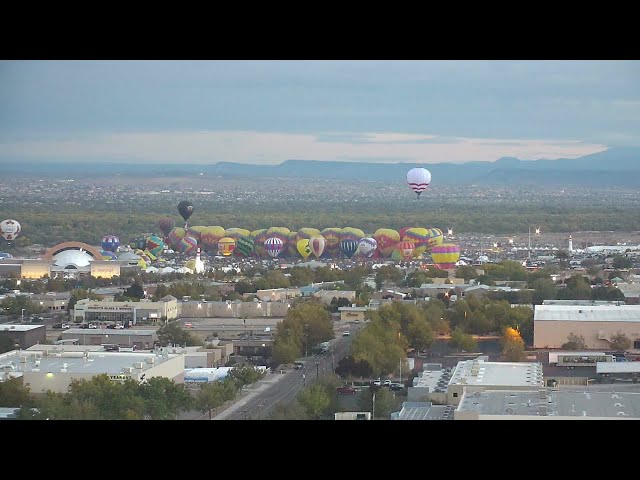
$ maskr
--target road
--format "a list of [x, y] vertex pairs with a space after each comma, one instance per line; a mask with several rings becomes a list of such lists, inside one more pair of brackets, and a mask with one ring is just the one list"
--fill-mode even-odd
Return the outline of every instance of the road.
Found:
[[[289, 371], [276, 381], [268, 381], [254, 392], [232, 405], [213, 419], [217, 420], [264, 419], [271, 413], [276, 404], [289, 402], [294, 399], [302, 388], [313, 384], [322, 376], [332, 374], [339, 361], [350, 352], [352, 340], [364, 324], [351, 324], [337, 327], [336, 339], [331, 341], [332, 351], [323, 354], [313, 355], [299, 360], [305, 363], [304, 369]], [[340, 332], [349, 329], [350, 335], [346, 337]]]

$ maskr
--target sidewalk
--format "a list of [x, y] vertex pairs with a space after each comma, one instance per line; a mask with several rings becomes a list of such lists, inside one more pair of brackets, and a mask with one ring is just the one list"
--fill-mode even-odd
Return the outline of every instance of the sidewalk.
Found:
[[241, 409], [250, 401], [262, 392], [286, 376], [290, 372], [280, 373], [274, 373], [268, 372], [265, 377], [254, 384], [250, 387], [244, 387], [239, 395], [243, 395], [239, 399], [213, 418], [213, 420], [224, 420], [231, 415]]

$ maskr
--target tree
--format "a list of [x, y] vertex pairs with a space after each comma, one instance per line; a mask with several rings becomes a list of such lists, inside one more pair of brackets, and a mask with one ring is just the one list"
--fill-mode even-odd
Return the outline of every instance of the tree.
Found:
[[517, 362], [524, 361], [526, 358], [524, 347], [524, 342], [521, 337], [519, 332], [515, 329], [511, 327], [506, 327], [501, 341], [502, 345], [502, 353], [506, 361], [513, 362]]
[[188, 410], [192, 404], [193, 398], [185, 388], [183, 384], [178, 384], [164, 377], [152, 377], [139, 386], [139, 394], [145, 401], [145, 418], [156, 420], [175, 419], [180, 412]]
[[319, 419], [328, 413], [328, 409], [331, 403], [330, 399], [324, 387], [320, 385], [315, 385], [313, 386], [302, 390], [298, 396], [299, 404], [305, 409], [306, 415], [312, 419]]
[[24, 387], [22, 378], [13, 378], [5, 381], [0, 381], [0, 407], [16, 407], [29, 406], [31, 403], [28, 387]]
[[298, 400], [294, 399], [293, 401], [286, 403], [278, 402], [275, 406], [272, 413], [269, 418], [272, 420], [305, 420], [309, 419], [305, 409]]
[[410, 344], [412, 346], [419, 351], [425, 350], [431, 346], [434, 340], [434, 334], [429, 324], [425, 318], [415, 318], [411, 320], [407, 329], [407, 337]]
[[157, 330], [158, 340], [161, 346], [166, 346], [170, 344], [179, 345], [191, 345], [194, 341], [190, 333], [185, 330], [176, 322], [172, 322], [162, 326]]
[[575, 351], [580, 350], [584, 350], [587, 348], [584, 336], [574, 334], [572, 331], [568, 336], [568, 340], [566, 343], [562, 344], [561, 348], [568, 350], [573, 350]]
[[195, 399], [195, 403], [198, 409], [204, 413], [208, 413], [210, 421], [212, 418], [212, 411], [223, 405], [225, 401], [224, 396], [224, 388], [220, 382], [208, 382], [200, 385], [200, 389], [197, 394]]
[[243, 366], [237, 366], [231, 369], [228, 374], [229, 378], [234, 380], [239, 389], [244, 386], [252, 384], [259, 380], [265, 376], [266, 372], [256, 368], [252, 365], [245, 365]]
[[483, 274], [478, 276], [477, 275], [476, 280], [477, 284], [481, 285], [494, 286], [496, 285], [495, 281], [485, 274]]
[[622, 332], [619, 331], [609, 339], [612, 349], [619, 351], [625, 351], [630, 349], [633, 344], [632, 340], [628, 336]]
[[130, 287], [125, 290], [124, 294], [126, 297], [133, 298], [141, 299], [145, 297], [144, 289], [143, 288], [139, 283], [135, 282]]
[[399, 401], [391, 390], [387, 388], [374, 386], [361, 392], [357, 400], [360, 411], [371, 411], [373, 404], [373, 394], [375, 390], [375, 414], [374, 419], [382, 419], [389, 420], [392, 412], [398, 410], [399, 405]]
[[632, 268], [633, 265], [631, 259], [628, 258], [623, 256], [618, 255], [613, 258], [612, 267], [617, 270], [622, 269], [627, 269]]
[[471, 335], [464, 333], [461, 329], [457, 328], [451, 333], [450, 345], [460, 350], [468, 352], [474, 352], [477, 348], [477, 342]]
[[462, 265], [457, 268], [455, 274], [455, 278], [462, 278], [468, 283], [470, 279], [474, 279], [478, 277], [478, 273], [475, 267], [468, 265]]
[[294, 362], [296, 358], [301, 357], [301, 352], [300, 347], [293, 339], [279, 336], [277, 336], [273, 343], [272, 354], [272, 358], [275, 364], [289, 364]]

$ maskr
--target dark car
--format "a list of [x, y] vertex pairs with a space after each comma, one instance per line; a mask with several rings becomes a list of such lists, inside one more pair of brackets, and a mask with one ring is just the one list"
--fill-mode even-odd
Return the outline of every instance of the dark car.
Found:
[[357, 390], [354, 387], [350, 386], [345, 386], [341, 387], [337, 387], [336, 392], [339, 394], [344, 394], [351, 395], [356, 394]]

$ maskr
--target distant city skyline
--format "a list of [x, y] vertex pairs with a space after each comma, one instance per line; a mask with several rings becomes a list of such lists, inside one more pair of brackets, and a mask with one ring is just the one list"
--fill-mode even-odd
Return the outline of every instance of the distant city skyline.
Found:
[[17, 161], [88, 161], [209, 164], [222, 161], [259, 164], [277, 164], [290, 159], [307, 160], [425, 163], [488, 161], [514, 156], [523, 160], [574, 158], [619, 146], [640, 146], [640, 61], [0, 61], [0, 164]]

